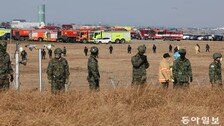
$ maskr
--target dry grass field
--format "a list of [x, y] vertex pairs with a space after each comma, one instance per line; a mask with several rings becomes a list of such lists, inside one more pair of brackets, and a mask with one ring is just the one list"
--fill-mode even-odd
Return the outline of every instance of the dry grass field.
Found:
[[[175, 42], [163, 41], [134, 41], [131, 43], [132, 49], [132, 54], [127, 54], [127, 48], [128, 44], [113, 44], [114, 52], [110, 55], [108, 49], [110, 45], [96, 45], [100, 48], [99, 57], [99, 66], [101, 77], [100, 83], [101, 91], [96, 93], [88, 93], [88, 83], [86, 79], [87, 73], [87, 59], [89, 58], [84, 56], [83, 50], [86, 45], [89, 49], [93, 44], [74, 44], [54, 43], [55, 47], [66, 47], [68, 52], [67, 59], [70, 66], [70, 81], [71, 83], [69, 91], [64, 94], [55, 96], [50, 94], [50, 86], [47, 80], [46, 71], [49, 60], [48, 55], [46, 60], [43, 60], [43, 81], [45, 88], [44, 92], [38, 92], [38, 54], [37, 50], [31, 51], [25, 48], [28, 53], [28, 62], [27, 66], [21, 65], [20, 70], [21, 87], [19, 92], [12, 88], [9, 92], [0, 92], [0, 126], [10, 125], [15, 126], [24, 126], [28, 125], [33, 126], [74, 126], [78, 125], [83, 126], [99, 126], [97, 125], [108, 126], [130, 126], [134, 125], [147, 126], [175, 126], [184, 125], [181, 121], [182, 117], [187, 116], [191, 119], [191, 117], [219, 117], [219, 124], [224, 125], [224, 89], [215, 89], [211, 90], [208, 77], [208, 67], [212, 59], [213, 52], [220, 52], [223, 54], [224, 47], [224, 42], [209, 42], [186, 41]], [[159, 63], [162, 58], [163, 53], [168, 52], [168, 47], [170, 43], [174, 46], [178, 45], [182, 48], [187, 49], [187, 55], [192, 65], [194, 79], [189, 90], [173, 90], [171, 84], [169, 89], [165, 91], [161, 89], [158, 80], [158, 71]], [[137, 47], [142, 44], [145, 44], [147, 48], [147, 54], [150, 66], [147, 72], [147, 86], [143, 89], [130, 89], [131, 82], [132, 68], [130, 58], [137, 53]], [[198, 43], [201, 47], [201, 53], [196, 56], [194, 46]], [[15, 44], [9, 44], [8, 52], [14, 54]], [[208, 42], [212, 50], [209, 54], [205, 52], [205, 46]], [[157, 54], [152, 54], [152, 44], [156, 44], [157, 48]], [[41, 48], [45, 43], [31, 42]], [[197, 123], [192, 121], [187, 125], [197, 125]], [[23, 48], [28, 42], [25, 42], [20, 44]], [[200, 125], [202, 125], [202, 120], [199, 120]], [[116, 88], [113, 84], [117, 84]]]

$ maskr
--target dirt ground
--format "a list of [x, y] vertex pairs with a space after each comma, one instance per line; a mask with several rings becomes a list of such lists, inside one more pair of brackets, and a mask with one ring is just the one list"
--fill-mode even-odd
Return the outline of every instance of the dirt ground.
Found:
[[[99, 68], [101, 76], [100, 85], [102, 89], [107, 88], [112, 88], [116, 85], [121, 86], [127, 86], [131, 84], [132, 72], [131, 57], [137, 53], [137, 47], [142, 44], [146, 45], [147, 49], [146, 56], [147, 54], [150, 66], [147, 70], [147, 83], [156, 87], [160, 86], [158, 82], [158, 71], [159, 63], [164, 53], [168, 52], [168, 47], [170, 43], [174, 47], [179, 44], [180, 48], [184, 48], [188, 51], [186, 56], [190, 61], [192, 66], [193, 74], [193, 80], [192, 85], [204, 85], [209, 84], [208, 75], [208, 67], [212, 60], [212, 54], [215, 52], [219, 52], [223, 53], [224, 42], [196, 41], [182, 41], [178, 42], [162, 41], [139, 41], [135, 40], [130, 43], [132, 47], [132, 53], [130, 54], [127, 53], [127, 48], [128, 44], [113, 44], [114, 49], [113, 54], [109, 54], [109, 45], [106, 44], [96, 45], [99, 49]], [[88, 88], [88, 83], [86, 79], [87, 75], [87, 61], [90, 53], [88, 51], [88, 57], [84, 56], [83, 50], [86, 45], [89, 49], [94, 44], [85, 44], [63, 43], [51, 43], [55, 46], [53, 50], [57, 47], [63, 48], [65, 46], [67, 49], [67, 54], [66, 58], [68, 61], [70, 68], [70, 89], [83, 89]], [[39, 87], [38, 82], [38, 51], [36, 50], [31, 51], [24, 46], [30, 43], [37, 45], [40, 49], [43, 45], [48, 43], [30, 42], [21, 42], [20, 46], [26, 50], [28, 54], [28, 62], [27, 66], [20, 65], [20, 72], [21, 90], [26, 89], [34, 89]], [[45, 90], [49, 90], [49, 85], [47, 79], [46, 71], [49, 59], [47, 54], [47, 59], [42, 61], [43, 75], [43, 81], [45, 88]], [[8, 51], [11, 55], [13, 64], [15, 64], [15, 60], [13, 55], [15, 48], [15, 44], [13, 43], [9, 44]], [[201, 48], [201, 53], [196, 56], [194, 46], [197, 44], [199, 44]], [[208, 43], [211, 48], [211, 53], [205, 52], [205, 45]], [[155, 44], [157, 47], [157, 53], [152, 53], [152, 44]]]

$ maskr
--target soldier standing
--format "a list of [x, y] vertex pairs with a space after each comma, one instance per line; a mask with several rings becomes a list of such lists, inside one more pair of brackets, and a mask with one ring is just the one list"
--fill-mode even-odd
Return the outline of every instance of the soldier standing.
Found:
[[172, 80], [171, 75], [171, 71], [170, 67], [171, 69], [170, 57], [169, 53], [165, 53], [163, 56], [163, 58], [161, 62], [160, 61], [159, 72], [159, 81], [162, 85], [163, 88], [166, 89], [168, 88], [170, 80], [171, 82]]
[[67, 55], [67, 51], [65, 46], [63, 49], [63, 56], [65, 57]]
[[222, 57], [221, 53], [214, 53], [213, 56], [214, 61], [209, 65], [209, 75], [210, 81], [212, 85], [212, 87], [222, 86], [222, 72], [221, 65]]
[[54, 94], [61, 91], [64, 92], [65, 90], [65, 85], [68, 84], [70, 72], [69, 74], [69, 66], [67, 60], [61, 56], [62, 54], [62, 50], [59, 48], [58, 48], [54, 50], [55, 58], [51, 59], [48, 65], [47, 71], [48, 79], [48, 80], [51, 85], [51, 92]]
[[113, 50], [113, 46], [111, 44], [109, 47], [109, 53], [112, 54]]
[[50, 48], [48, 51], [49, 58], [52, 59], [52, 50]]
[[20, 63], [24, 65], [28, 64], [27, 63], [27, 53], [24, 49], [21, 53], [21, 55], [22, 61]]
[[206, 46], [206, 52], [210, 52], [210, 47], [207, 43]]
[[42, 56], [42, 59], [46, 59], [46, 52], [43, 48], [41, 52]]
[[91, 54], [88, 60], [88, 75], [87, 79], [89, 83], [89, 87], [91, 91], [96, 90], [94, 91], [99, 91], [100, 85], [99, 87], [100, 76], [98, 66], [98, 62], [97, 58], [99, 50], [98, 49], [96, 46], [92, 46], [90, 50]]
[[173, 48], [171, 44], [169, 46], [169, 52], [171, 53], [172, 52], [172, 48]]
[[127, 49], [129, 54], [131, 54], [131, 52], [132, 48], [129, 44]]
[[13, 77], [13, 70], [12, 68], [9, 54], [6, 52], [7, 48], [7, 42], [3, 41], [5, 42], [1, 42], [0, 45], [0, 90], [4, 90], [9, 89], [10, 83], [11, 82], [12, 82], [14, 78]]
[[186, 55], [186, 50], [184, 49], [180, 49], [179, 51], [180, 57], [173, 62], [173, 69], [172, 69], [174, 81], [174, 88], [185, 87], [189, 87], [189, 81], [192, 82], [193, 80], [191, 65], [190, 61], [185, 57]]
[[155, 44], [153, 44], [153, 48], [151, 49], [153, 49], [153, 53], [156, 53], [156, 50], [157, 48]]
[[147, 56], [145, 55], [144, 54], [146, 50], [146, 48], [142, 45], [141, 44], [138, 48], [138, 53], [134, 56], [133, 56], [131, 60], [133, 68], [132, 78], [133, 76], [132, 82], [132, 86], [139, 85], [144, 85], [146, 82], [147, 78], [146, 74], [146, 70], [149, 66], [148, 59], [147, 61]]
[[88, 53], [88, 48], [85, 46], [84, 51], [86, 57]]

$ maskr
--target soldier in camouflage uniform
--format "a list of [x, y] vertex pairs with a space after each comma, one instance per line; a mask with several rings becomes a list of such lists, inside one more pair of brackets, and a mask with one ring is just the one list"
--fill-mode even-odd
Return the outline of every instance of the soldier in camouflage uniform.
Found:
[[90, 50], [91, 54], [88, 60], [88, 75], [87, 79], [89, 83], [89, 87], [92, 92], [92, 90], [99, 91], [100, 86], [99, 85], [100, 76], [98, 66], [98, 60], [96, 59], [98, 55], [99, 51], [97, 47], [93, 46]]
[[222, 74], [221, 63], [220, 63], [222, 60], [222, 55], [219, 53], [214, 53], [213, 56], [214, 61], [209, 65], [209, 75], [210, 81], [212, 85], [212, 87], [217, 86], [222, 86]]
[[0, 45], [0, 89], [6, 90], [4, 89], [9, 89], [10, 84], [10, 80], [12, 83], [13, 79], [13, 70], [12, 68], [9, 54], [6, 52], [7, 48], [7, 42], [1, 42]]
[[185, 57], [186, 53], [186, 50], [184, 49], [180, 49], [179, 51], [180, 57], [173, 62], [173, 68], [172, 73], [173, 71], [174, 84], [174, 88], [185, 87], [189, 87], [189, 81], [192, 82], [193, 80], [191, 65], [190, 61]]
[[65, 88], [65, 84], [68, 84], [70, 72], [69, 74], [69, 66], [67, 60], [61, 56], [62, 54], [62, 50], [60, 48], [56, 48], [58, 49], [55, 49], [54, 54], [55, 54], [55, 58], [51, 59], [48, 65], [47, 72], [49, 82], [51, 85], [51, 90], [53, 94], [54, 92], [54, 94], [60, 91], [64, 92]]
[[133, 67], [133, 73], [132, 86], [138, 85], [142, 85], [146, 83], [146, 78], [147, 80], [146, 74], [146, 70], [149, 66], [148, 59], [147, 61], [147, 56], [145, 55], [144, 54], [146, 50], [146, 47], [144, 45], [140, 45], [138, 48], [138, 53], [134, 56], [133, 56], [131, 60]]

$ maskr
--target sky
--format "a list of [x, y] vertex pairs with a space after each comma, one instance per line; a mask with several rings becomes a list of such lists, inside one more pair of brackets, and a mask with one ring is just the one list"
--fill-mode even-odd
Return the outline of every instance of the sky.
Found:
[[59, 23], [66, 24], [70, 23], [79, 24], [106, 24], [115, 25], [138, 26], [152, 26], [175, 27], [224, 27], [224, 0], [0, 0], [1, 3], [0, 8], [0, 22], [5, 21], [11, 21], [14, 19], [24, 19], [28, 21], [38, 21], [38, 5], [45, 4], [46, 6], [46, 23]]

